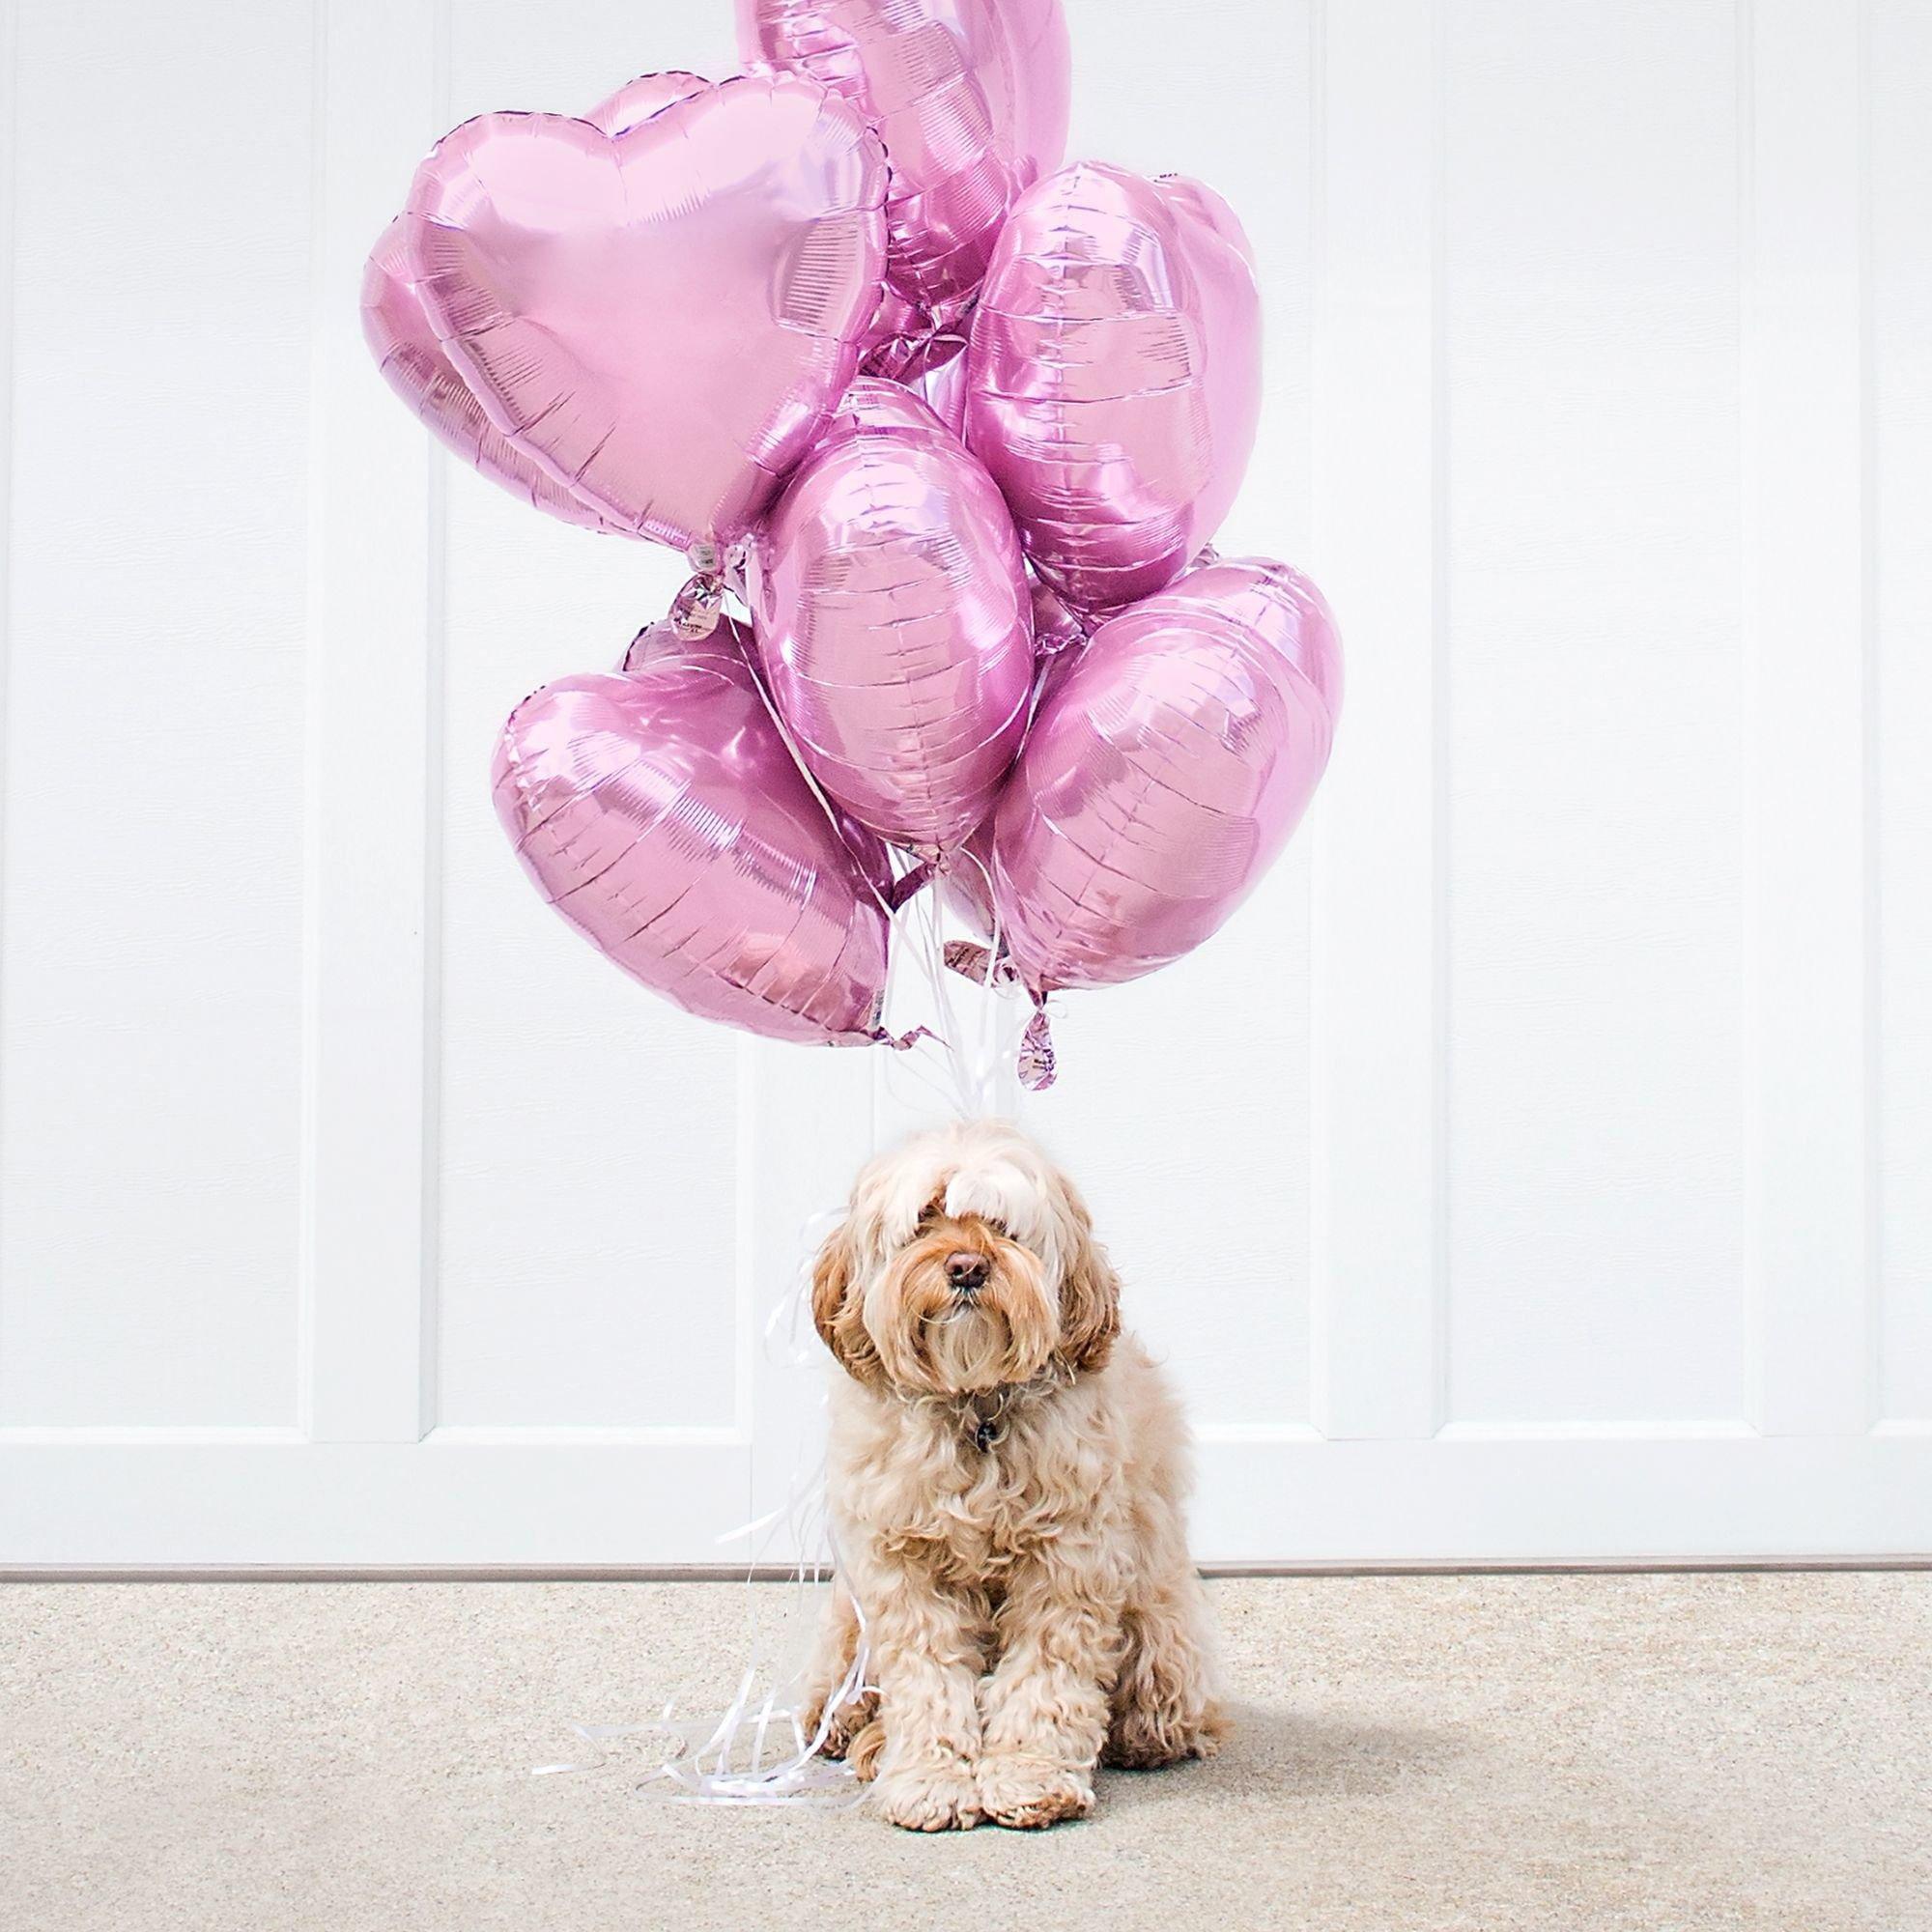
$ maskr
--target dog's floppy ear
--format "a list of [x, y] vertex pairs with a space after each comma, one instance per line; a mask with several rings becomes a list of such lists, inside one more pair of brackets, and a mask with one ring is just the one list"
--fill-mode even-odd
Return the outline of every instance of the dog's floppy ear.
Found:
[[868, 1385], [878, 1385], [884, 1379], [882, 1367], [850, 1291], [857, 1268], [856, 1245], [847, 1221], [833, 1231], [820, 1248], [813, 1266], [811, 1303], [814, 1323], [827, 1348], [854, 1378]]
[[1063, 1182], [1073, 1236], [1062, 1285], [1062, 1339], [1057, 1354], [1073, 1373], [1094, 1372], [1105, 1366], [1120, 1331], [1120, 1284], [1105, 1252], [1093, 1236], [1091, 1214], [1070, 1184]]

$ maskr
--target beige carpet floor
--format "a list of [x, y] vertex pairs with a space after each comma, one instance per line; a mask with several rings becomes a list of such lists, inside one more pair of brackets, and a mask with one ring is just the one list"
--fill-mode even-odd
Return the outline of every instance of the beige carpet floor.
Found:
[[1105, 1776], [1095, 1817], [1047, 1833], [912, 1838], [855, 1812], [729, 1810], [671, 1804], [639, 1789], [648, 1759], [635, 1741], [611, 1744], [598, 1769], [536, 1778], [535, 1764], [585, 1753], [565, 1723], [646, 1716], [671, 1690], [716, 1701], [745, 1664], [749, 1625], [780, 1655], [792, 1601], [781, 1588], [687, 1584], [18, 1585], [0, 1587], [0, 1925], [8, 1932], [278, 1932], [281, 1927], [351, 1932], [656, 1932], [656, 1928], [1309, 1927], [1330, 1932], [1504, 1932], [1504, 1928], [1789, 1928], [1789, 1932], [1916, 1932], [1932, 1927], [1932, 1575], [1266, 1580], [1214, 1584], [1240, 1730], [1220, 1761], [1169, 1773]]

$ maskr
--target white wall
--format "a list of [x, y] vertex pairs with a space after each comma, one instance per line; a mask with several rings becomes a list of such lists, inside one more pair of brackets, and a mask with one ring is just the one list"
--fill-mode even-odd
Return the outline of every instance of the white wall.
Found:
[[[1203, 1552], [1252, 1559], [1881, 1553], [1932, 1549], [1932, 775], [1919, 741], [1932, 716], [1932, 15], [1913, 0], [1073, 0], [1077, 149], [1212, 181], [1242, 210], [1265, 269], [1271, 385], [1262, 450], [1224, 543], [1303, 562], [1332, 593], [1350, 647], [1350, 702], [1330, 781], [1296, 849], [1217, 943], [1152, 981], [1065, 1003], [1062, 1086], [1028, 1112], [1087, 1183], [1147, 1328], [1184, 1380], [1204, 1437]], [[359, 260], [437, 131], [490, 106], [584, 106], [636, 70], [731, 66], [725, 0], [0, 0], [0, 520], [5, 768], [0, 848], [0, 1563], [717, 1561], [716, 1534], [783, 1496], [812, 1417], [810, 1386], [758, 1341], [811, 1215], [923, 1102], [903, 1067], [740, 1041], [639, 994], [540, 909], [489, 812], [487, 750], [508, 705], [551, 675], [611, 663], [681, 575], [670, 557], [554, 526], [436, 456], [368, 365], [355, 319]]]

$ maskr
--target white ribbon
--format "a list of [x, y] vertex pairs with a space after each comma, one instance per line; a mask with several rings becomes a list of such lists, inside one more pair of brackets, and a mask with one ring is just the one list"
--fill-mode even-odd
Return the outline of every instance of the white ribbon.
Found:
[[[867, 1681], [869, 1648], [862, 1611], [852, 1662], [808, 1735], [801, 1707], [803, 1669], [796, 1663], [760, 1691], [758, 1662], [749, 1663], [727, 1707], [717, 1717], [678, 1716], [676, 1698], [668, 1701], [656, 1720], [601, 1724], [571, 1722], [572, 1733], [597, 1748], [595, 1756], [533, 1766], [533, 1777], [600, 1770], [611, 1763], [607, 1746], [629, 1739], [658, 1738], [668, 1747], [661, 1757], [652, 1747], [642, 1787], [682, 1802], [740, 1805], [840, 1805], [858, 1803], [863, 1789], [847, 1765], [819, 1756], [839, 1709], [874, 1689]], [[815, 1602], [831, 1584], [816, 1551], [830, 1541], [824, 1499], [825, 1468], [822, 1459], [809, 1472], [796, 1467], [784, 1501], [781, 1506], [717, 1536], [716, 1545], [747, 1543], [746, 1608], [753, 1622], [761, 1606], [753, 1574], [780, 1536], [790, 1549], [794, 1606], [808, 1630], [792, 1646], [810, 1645]], [[805, 1259], [790, 1288], [773, 1303], [763, 1326], [762, 1342], [768, 1357], [796, 1368], [817, 1363], [815, 1334], [809, 1343], [802, 1332], [810, 1299], [810, 1258], [843, 1213], [813, 1215], [800, 1232]]]

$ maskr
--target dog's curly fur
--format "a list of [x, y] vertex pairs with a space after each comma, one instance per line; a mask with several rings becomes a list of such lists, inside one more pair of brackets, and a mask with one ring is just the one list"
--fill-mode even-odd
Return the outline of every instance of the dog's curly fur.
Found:
[[828, 1488], [839, 1567], [811, 1672], [812, 1725], [847, 1676], [863, 1624], [877, 1688], [830, 1714], [823, 1749], [850, 1760], [882, 1815], [906, 1829], [1039, 1828], [1092, 1809], [1095, 1763], [1146, 1768], [1211, 1754], [1223, 1737], [1205, 1599], [1185, 1545], [1186, 1432], [1179, 1405], [1143, 1347], [1119, 1329], [1119, 1286], [1077, 1192], [1037, 1147], [1010, 1125], [978, 1122], [919, 1138], [860, 1175], [846, 1219], [815, 1263], [812, 1303], [817, 1327], [844, 1371], [835, 1385]]

